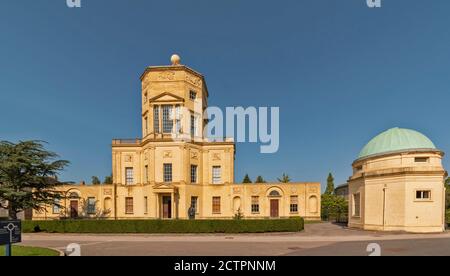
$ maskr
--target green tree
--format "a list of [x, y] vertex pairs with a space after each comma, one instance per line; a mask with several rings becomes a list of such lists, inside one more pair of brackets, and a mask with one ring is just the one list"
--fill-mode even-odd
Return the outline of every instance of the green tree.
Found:
[[330, 195], [334, 194], [334, 188], [335, 190], [334, 183], [334, 178], [332, 174], [330, 172], [327, 179], [327, 185], [326, 189], [325, 194]]
[[282, 177], [277, 179], [279, 182], [283, 183], [287, 183], [291, 182], [291, 178], [287, 174], [283, 173]]
[[111, 174], [110, 176], [106, 176], [104, 180], [104, 184], [113, 184], [113, 177]]
[[27, 209], [42, 210], [44, 205], [51, 205], [55, 204], [56, 199], [61, 199], [63, 195], [55, 190], [56, 187], [68, 183], [62, 183], [57, 180], [57, 174], [70, 163], [65, 160], [56, 160], [58, 155], [45, 149], [43, 144], [46, 142], [36, 141], [21, 141], [16, 144], [5, 141], [0, 141], [0, 208], [8, 210], [10, 219], [17, 219], [17, 213], [21, 212]]
[[321, 211], [322, 219], [327, 221], [332, 220], [336, 220], [338, 221], [344, 218], [348, 218], [348, 202], [342, 197], [334, 195], [324, 194], [322, 195], [321, 204]]
[[243, 183], [252, 183], [252, 181], [249, 176], [250, 175], [246, 174], [242, 182]]
[[258, 176], [255, 181], [255, 183], [266, 183], [266, 182], [262, 176]]
[[96, 176], [92, 176], [92, 184], [95, 185], [100, 185], [101, 183], [100, 179]]

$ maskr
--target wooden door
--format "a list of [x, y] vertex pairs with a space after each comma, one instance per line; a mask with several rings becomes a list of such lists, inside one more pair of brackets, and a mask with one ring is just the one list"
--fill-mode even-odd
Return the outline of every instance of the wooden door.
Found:
[[271, 218], [278, 218], [279, 216], [279, 200], [277, 199], [271, 199], [270, 202], [270, 214]]
[[166, 219], [170, 219], [172, 216], [172, 210], [171, 197], [169, 196], [164, 196], [163, 199], [163, 218]]
[[70, 202], [70, 217], [73, 218], [78, 218], [78, 202], [77, 200], [73, 200], [71, 201]]

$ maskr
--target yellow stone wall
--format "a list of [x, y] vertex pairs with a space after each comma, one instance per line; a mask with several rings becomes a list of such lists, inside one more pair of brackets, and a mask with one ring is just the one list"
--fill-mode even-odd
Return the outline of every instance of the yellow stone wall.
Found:
[[[447, 174], [442, 165], [442, 153], [438, 151], [406, 151], [408, 152], [388, 154], [357, 161], [353, 164], [354, 174], [349, 181], [349, 200], [350, 227], [381, 231], [398, 231], [419, 232], [423, 233], [444, 231], [445, 217], [445, 196], [444, 179]], [[353, 194], [361, 193], [361, 217], [353, 217], [354, 211]], [[417, 190], [431, 191], [431, 200], [416, 200], [416, 194]], [[415, 162], [416, 158], [429, 158], [427, 162]]]

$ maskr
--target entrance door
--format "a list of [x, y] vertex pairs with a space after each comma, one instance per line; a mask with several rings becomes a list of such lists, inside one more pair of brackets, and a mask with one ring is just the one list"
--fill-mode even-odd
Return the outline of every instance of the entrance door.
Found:
[[70, 202], [70, 217], [73, 218], [78, 218], [78, 202], [77, 200], [73, 200], [71, 201]]
[[270, 214], [271, 218], [278, 218], [279, 216], [279, 200], [277, 199], [271, 199], [270, 202]]
[[166, 219], [171, 219], [172, 217], [172, 201], [170, 196], [163, 196], [163, 218]]

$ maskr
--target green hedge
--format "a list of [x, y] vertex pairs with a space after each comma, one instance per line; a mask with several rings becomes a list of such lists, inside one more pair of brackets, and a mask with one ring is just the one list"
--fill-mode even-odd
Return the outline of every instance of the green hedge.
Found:
[[43, 232], [54, 233], [131, 233], [254, 233], [277, 232], [298, 232], [304, 230], [304, 220], [301, 218], [293, 219], [267, 220], [77, 220], [45, 221], [22, 221], [23, 233]]

